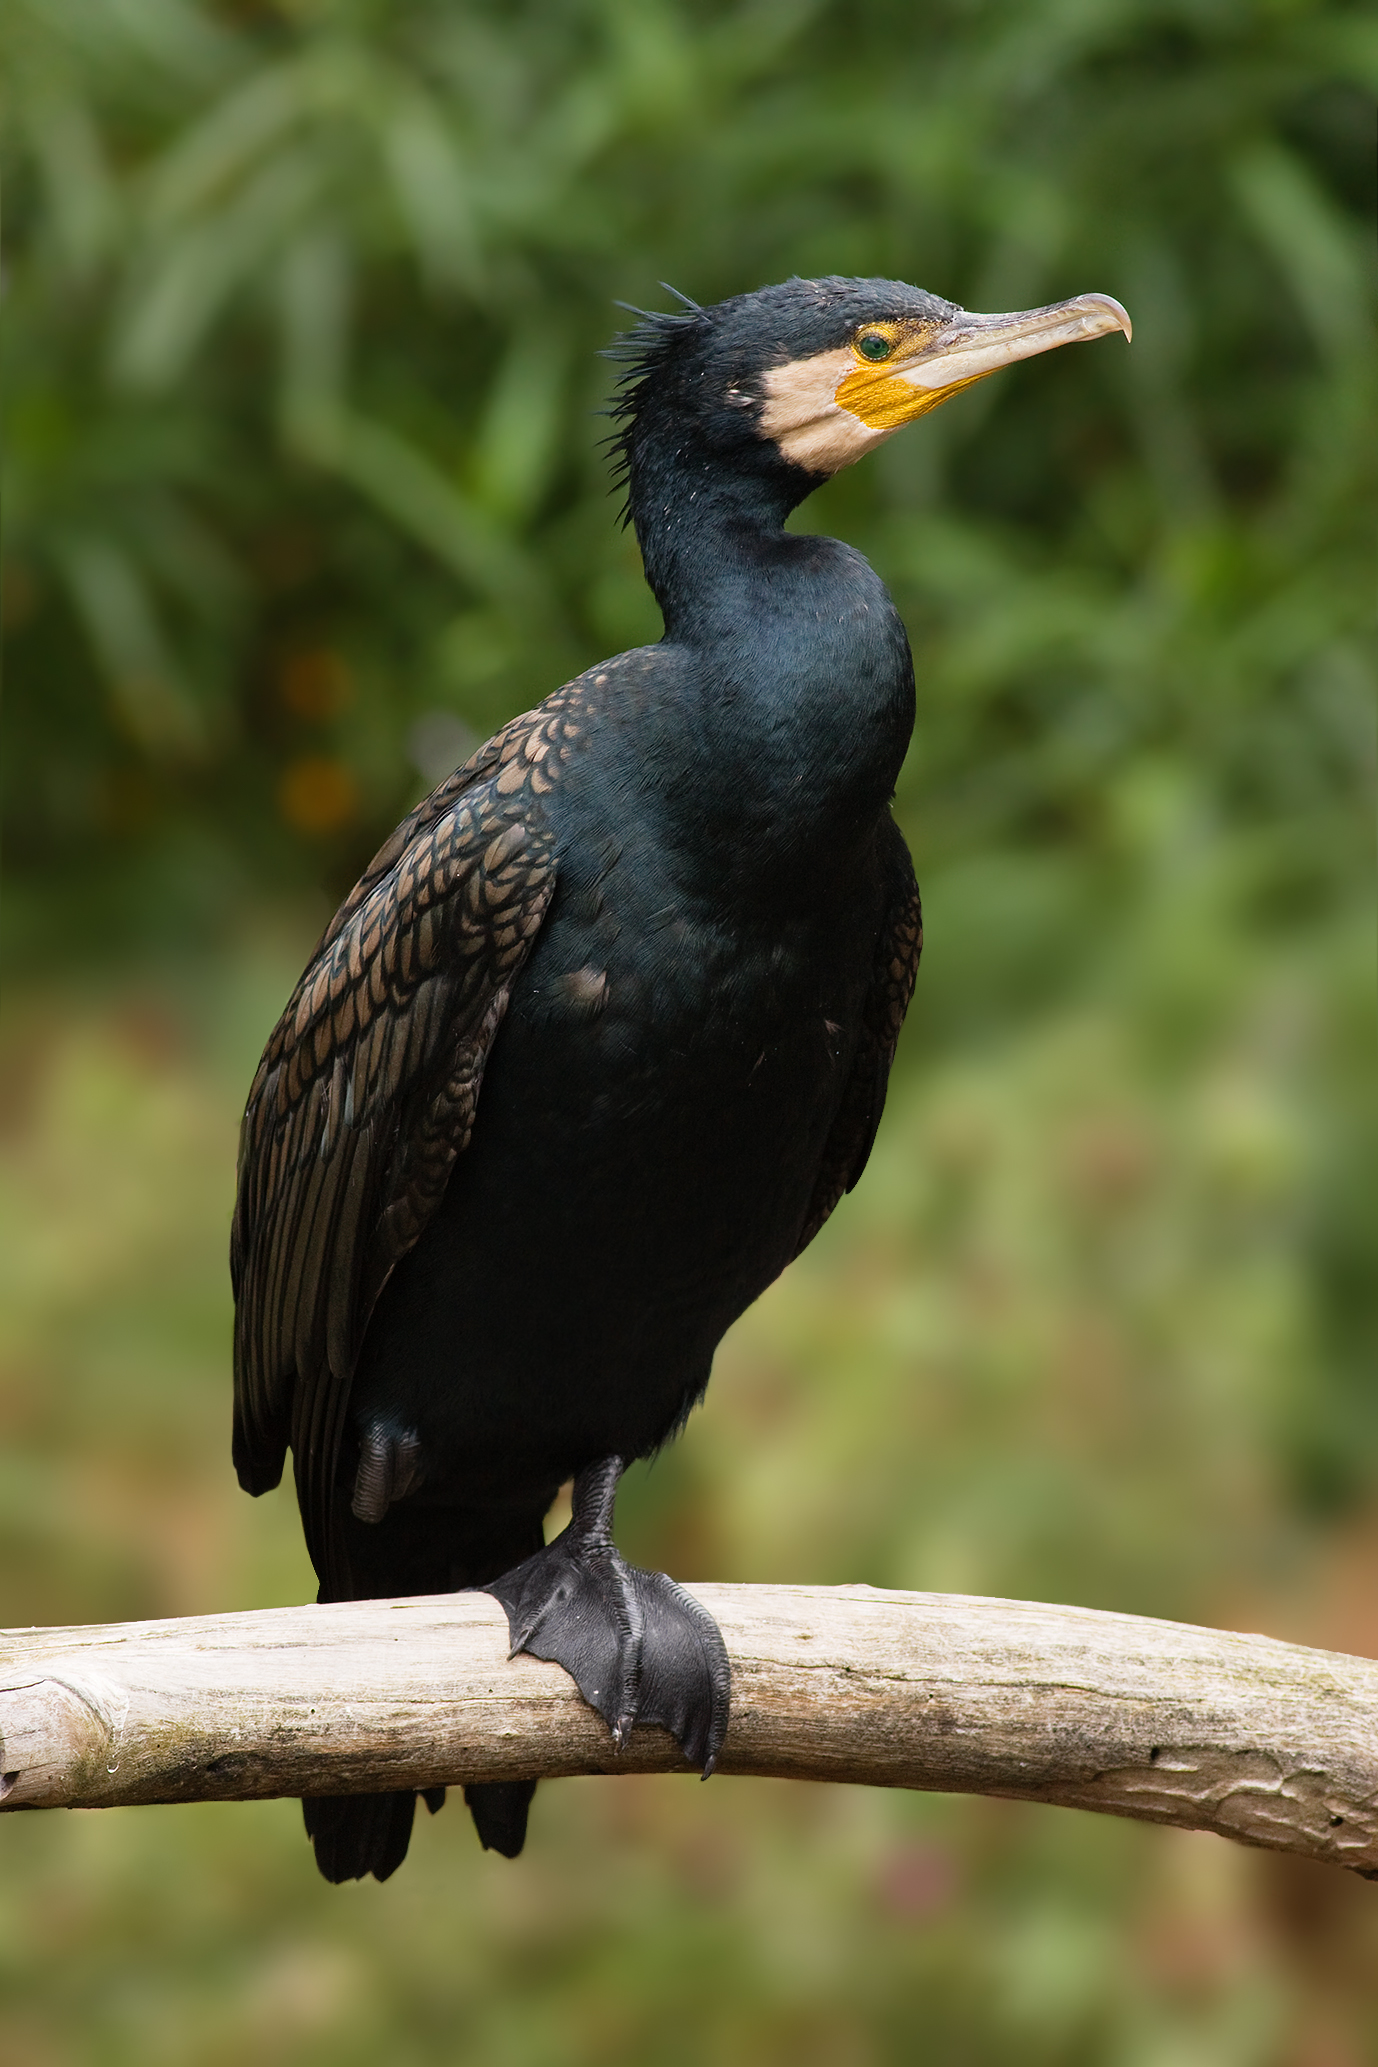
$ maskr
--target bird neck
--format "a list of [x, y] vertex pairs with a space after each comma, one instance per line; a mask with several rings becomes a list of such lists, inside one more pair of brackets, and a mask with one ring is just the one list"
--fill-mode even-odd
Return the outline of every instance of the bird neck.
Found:
[[912, 661], [903, 625], [882, 582], [858, 552], [830, 538], [786, 532], [783, 521], [814, 482], [794, 468], [724, 470], [722, 462], [683, 443], [663, 446], [630, 470], [630, 505], [648, 576], [667, 623], [662, 647], [674, 692], [639, 734], [638, 783], [662, 791], [667, 822], [682, 820], [686, 849], [705, 860], [721, 885], [742, 876], [754, 892], [778, 876], [793, 890], [818, 873], [834, 871], [845, 851], [868, 842], [893, 790], [915, 717]]
[[731, 455], [731, 463], [683, 431], [677, 436], [649, 435], [628, 443], [628, 511], [640, 545], [646, 577], [664, 617], [667, 639], [695, 643], [714, 636], [723, 617], [740, 605], [743, 579], [777, 556], [786, 518], [816, 484], [813, 477], [758, 449]]

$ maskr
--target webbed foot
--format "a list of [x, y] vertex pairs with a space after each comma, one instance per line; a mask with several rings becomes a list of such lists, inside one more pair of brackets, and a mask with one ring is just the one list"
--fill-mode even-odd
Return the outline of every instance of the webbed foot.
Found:
[[623, 1460], [614, 1456], [586, 1468], [575, 1480], [572, 1521], [556, 1540], [482, 1589], [500, 1600], [508, 1616], [512, 1656], [523, 1652], [564, 1666], [585, 1698], [603, 1716], [620, 1751], [637, 1724], [659, 1724], [674, 1734], [689, 1762], [710, 1776], [725, 1736], [730, 1702], [730, 1666], [719, 1628], [704, 1608], [666, 1575], [627, 1565], [611, 1539], [612, 1515]]

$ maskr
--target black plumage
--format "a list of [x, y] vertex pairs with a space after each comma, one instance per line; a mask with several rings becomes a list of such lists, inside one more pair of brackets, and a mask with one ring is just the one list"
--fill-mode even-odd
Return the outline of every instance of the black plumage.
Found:
[[[920, 907], [909, 857], [888, 807], [915, 713], [910, 647], [887, 592], [860, 554], [836, 541], [787, 533], [784, 519], [822, 477], [967, 380], [1003, 337], [1008, 358], [1112, 326], [1099, 297], [1015, 318], [972, 317], [915, 289], [884, 281], [793, 282], [708, 309], [646, 319], [632, 336], [619, 439], [630, 513], [665, 621], [664, 640], [593, 668], [501, 731], [403, 821], [334, 918], [268, 1044], [245, 1111], [231, 1260], [237, 1301], [235, 1463], [248, 1491], [276, 1485], [290, 1445], [308, 1545], [326, 1600], [484, 1586], [506, 1605], [515, 1645], [564, 1662], [622, 1740], [635, 1721], [665, 1721], [695, 1764], [711, 1770], [728, 1718], [727, 1658], [710, 1618], [664, 1575], [631, 1571], [611, 1543], [612, 1504], [620, 1470], [673, 1436], [703, 1392], [721, 1334], [815, 1234], [866, 1164], [919, 957]], [[390, 1874], [405, 1854], [415, 1804], [411, 1793], [308, 1801], [306, 1820], [327, 1878]], [[520, 1851], [532, 1788], [528, 1783], [465, 1789], [484, 1845]], [[545, 1548], [541, 1523], [561, 1483], [574, 1477], [574, 1523]]]

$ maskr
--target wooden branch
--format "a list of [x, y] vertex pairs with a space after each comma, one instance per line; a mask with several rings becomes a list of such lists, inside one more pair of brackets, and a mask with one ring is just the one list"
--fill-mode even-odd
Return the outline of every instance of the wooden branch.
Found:
[[[720, 1622], [733, 1665], [733, 1711], [721, 1771], [1033, 1799], [1200, 1829], [1378, 1875], [1378, 1663], [1264, 1639], [1088, 1610], [971, 1597], [798, 1587], [718, 1585], [693, 1589]], [[561, 1668], [506, 1654], [506, 1619], [491, 1597], [471, 1594], [296, 1608], [183, 1620], [0, 1633], [0, 1794], [5, 1808], [132, 1804], [378, 1790], [510, 1778], [685, 1769], [675, 1744], [659, 1730], [638, 1731], [623, 1756]]]

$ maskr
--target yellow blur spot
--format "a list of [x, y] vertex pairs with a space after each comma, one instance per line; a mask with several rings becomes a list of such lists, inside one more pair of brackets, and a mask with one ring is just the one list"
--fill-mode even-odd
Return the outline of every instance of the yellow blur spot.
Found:
[[27, 566], [14, 559], [9, 559], [0, 575], [0, 622], [6, 629], [16, 629], [31, 617], [39, 603], [39, 589], [37, 581]]
[[318, 834], [334, 831], [354, 819], [359, 803], [358, 785], [351, 771], [336, 758], [309, 754], [293, 762], [283, 773], [277, 794], [283, 819], [303, 832]]
[[154, 817], [158, 803], [157, 792], [146, 771], [135, 766], [108, 770], [101, 784], [98, 801], [99, 817], [105, 829], [117, 837], [134, 834], [144, 829]]

